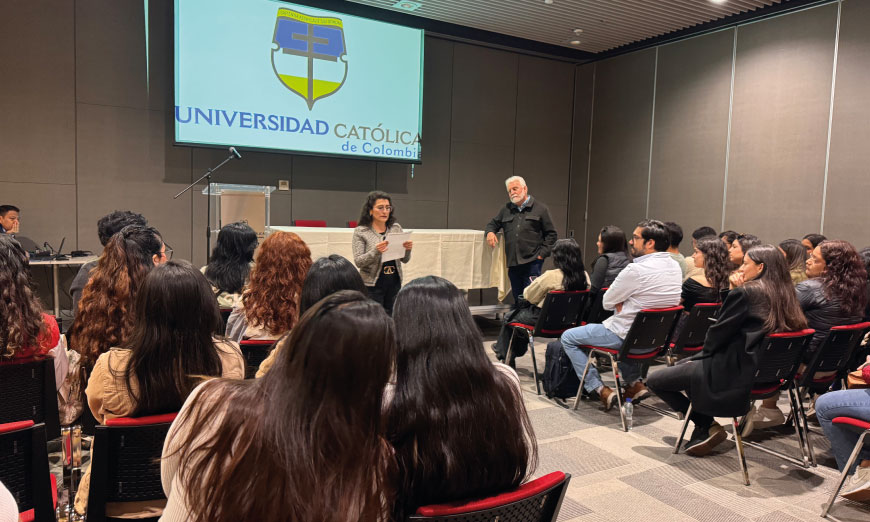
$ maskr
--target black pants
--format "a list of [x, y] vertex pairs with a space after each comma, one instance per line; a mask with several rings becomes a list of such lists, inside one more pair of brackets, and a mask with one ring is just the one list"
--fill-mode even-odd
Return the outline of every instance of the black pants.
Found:
[[368, 287], [369, 297], [383, 306], [388, 315], [392, 316], [393, 307], [396, 297], [401, 287], [401, 281], [395, 270], [393, 274], [389, 274], [381, 273], [374, 286]]
[[[695, 372], [701, 370], [701, 361], [684, 360], [676, 365], [652, 373], [646, 383], [649, 388], [675, 411], [685, 414], [688, 410], [690, 403], [687, 393], [691, 386], [692, 378]], [[699, 412], [693, 409], [689, 419], [699, 428], [708, 428], [714, 423], [714, 418]]]
[[524, 288], [530, 284], [530, 278], [540, 276], [543, 260], [537, 260], [527, 263], [508, 267], [508, 276], [511, 283], [511, 288], [515, 304], [519, 302], [519, 297], [523, 294]]

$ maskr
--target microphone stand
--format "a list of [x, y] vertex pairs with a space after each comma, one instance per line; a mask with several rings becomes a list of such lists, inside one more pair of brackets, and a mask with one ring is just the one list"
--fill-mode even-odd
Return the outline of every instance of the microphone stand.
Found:
[[211, 217], [210, 211], [211, 203], [211, 176], [212, 174], [234, 158], [239, 157], [236, 152], [231, 152], [231, 154], [214, 168], [207, 169], [206, 173], [199, 178], [173, 197], [173, 199], [176, 199], [199, 183], [204, 179], [207, 179], [207, 247], [206, 260], [208, 264], [210, 258], [211, 248], [210, 249], [211, 231], [210, 223]]

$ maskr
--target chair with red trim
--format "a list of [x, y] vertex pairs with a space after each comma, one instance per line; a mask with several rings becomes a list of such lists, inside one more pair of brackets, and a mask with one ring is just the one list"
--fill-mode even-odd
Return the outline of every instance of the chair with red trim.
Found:
[[[675, 325], [683, 310], [682, 305], [668, 308], [642, 310], [638, 312], [620, 348], [609, 348], [582, 344], [578, 348], [589, 349], [589, 356], [583, 374], [580, 379], [580, 390], [583, 390], [583, 384], [594, 356], [601, 356], [609, 358], [615, 381], [615, 390], [617, 394], [617, 402], [624, 432], [628, 430], [623, 410], [621, 406], [623, 402], [618, 365], [618, 361], [634, 361], [641, 362], [650, 360], [660, 355], [669, 344], [670, 337]], [[582, 393], [579, 391], [573, 405], [574, 411], [578, 407]]]
[[20, 511], [19, 518], [20, 522], [54, 522], [57, 497], [56, 478], [50, 473], [46, 445], [45, 424], [36, 424], [31, 420], [0, 424], [0, 480], [12, 494]]
[[499, 520], [505, 522], [555, 522], [557, 518], [571, 475], [557, 471], [526, 483], [515, 490], [491, 497], [465, 502], [424, 506], [417, 509], [416, 514], [408, 517], [407, 521], [425, 521], [478, 522]]
[[358, 222], [356, 221], [349, 221], [348, 220], [347, 225], [349, 228], [355, 228], [358, 226]]
[[676, 335], [675, 341], [669, 344], [668, 353], [668, 366], [674, 365], [674, 359], [682, 355], [692, 355], [702, 350], [707, 331], [721, 308], [721, 303], [696, 303], [690, 310], [681, 329]]
[[293, 220], [293, 226], [300, 227], [310, 227], [323, 228], [327, 227], [327, 222], [324, 220]]
[[240, 348], [246, 363], [245, 378], [250, 379], [254, 378], [257, 371], [260, 365], [268, 356], [276, 342], [275, 340], [266, 340], [246, 339], [240, 341]]
[[830, 509], [835, 501], [851, 469], [859, 455], [864, 444], [865, 438], [870, 432], [870, 421], [849, 417], [836, 417], [832, 419], [832, 423], [856, 428], [857, 430], [861, 430], [858, 440], [850, 456], [841, 473], [836, 487], [832, 493], [828, 501], [824, 506], [821, 517], [826, 518]]
[[[793, 417], [802, 407], [797, 400], [797, 394], [794, 385], [794, 378], [804, 354], [811, 341], [815, 331], [811, 328], [799, 331], [768, 334], [754, 352], [757, 366], [750, 394], [750, 405], [753, 401], [762, 400], [779, 394], [783, 390], [787, 390]], [[795, 422], [795, 429], [800, 445], [802, 461], [755, 443], [744, 441], [741, 436], [742, 424], [737, 417], [732, 417], [733, 438], [736, 444], [740, 467], [743, 474], [745, 485], [750, 485], [743, 446], [748, 445], [802, 466], [808, 469], [809, 463], [803, 432], [799, 424]], [[687, 429], [692, 409], [691, 404], [685, 417], [681, 432], [675, 444], [674, 453], [678, 453]], [[717, 412], [704, 412], [715, 416]]]
[[[123, 520], [106, 516], [106, 504], [118, 502], [136, 502], [165, 500], [160, 473], [160, 460], [165, 439], [171, 424], [178, 413], [171, 413], [134, 418], [117, 418], [107, 420], [105, 425], [97, 426], [92, 452], [91, 479], [88, 498], [87, 515], [88, 522], [101, 522], [109, 520]], [[157, 520], [159, 517], [138, 520]]]
[[223, 325], [224, 331], [225, 331], [227, 324], [229, 318], [232, 312], [232, 308], [220, 308], [220, 313]]
[[529, 351], [532, 357], [534, 377], [538, 396], [541, 394], [540, 385], [534, 349], [534, 337], [559, 338], [565, 330], [575, 326], [589, 294], [588, 290], [581, 291], [549, 291], [542, 305], [540, 315], [535, 325], [531, 325], [517, 322], [507, 324], [513, 329], [506, 353], [505, 361], [512, 366], [514, 358], [512, 348], [514, 339], [520, 330], [524, 330], [529, 337]]
[[20, 362], [16, 361], [0, 363], [0, 395], [3, 399], [0, 403], [0, 424], [30, 419], [37, 423], [44, 423], [46, 436], [50, 440], [60, 438], [60, 426], [53, 358], [44, 359], [30, 359]]
[[582, 324], [595, 323], [601, 324], [604, 320], [613, 315], [613, 310], [605, 310], [603, 307], [603, 296], [610, 287], [603, 287], [596, 293], [591, 295], [587, 306], [583, 313]]

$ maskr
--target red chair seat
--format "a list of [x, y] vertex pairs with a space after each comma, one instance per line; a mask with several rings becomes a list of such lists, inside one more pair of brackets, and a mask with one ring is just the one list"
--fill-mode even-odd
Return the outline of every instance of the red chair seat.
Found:
[[779, 384], [767, 385], [757, 388], [753, 388], [751, 391], [751, 395], [754, 396], [769, 394], [777, 391], [781, 389], [782, 385], [781, 383], [777, 383]]
[[423, 506], [417, 509], [416, 514], [429, 517], [440, 517], [485, 510], [523, 500], [541, 493], [557, 485], [566, 478], [562, 471], [556, 471], [521, 485], [517, 489], [491, 497], [471, 501]]
[[[627, 358], [631, 360], [641, 360], [653, 358], [659, 355], [660, 350], [653, 350], [649, 352], [641, 354], [636, 354], [628, 353]], [[590, 345], [580, 345], [579, 348], [586, 349], [593, 349], [615, 355], [617, 355], [621, 352], [619, 348], [608, 348]]]
[[521, 328], [533, 331], [535, 328], [535, 326], [517, 322], [515, 323], [509, 323], [509, 326]]
[[870, 421], [848, 417], [837, 417], [832, 420], [833, 423], [838, 424], [849, 425], [863, 429], [867, 429], [870, 430]]
[[173, 422], [178, 414], [177, 412], [164, 414], [147, 416], [134, 418], [132, 417], [124, 417], [109, 419], [104, 423], [108, 426], [138, 426]]

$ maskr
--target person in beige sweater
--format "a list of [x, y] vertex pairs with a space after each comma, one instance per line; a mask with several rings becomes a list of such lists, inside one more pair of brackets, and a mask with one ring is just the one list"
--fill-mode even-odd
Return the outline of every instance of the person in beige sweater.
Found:
[[[134, 305], [134, 326], [129, 340], [123, 347], [115, 347], [99, 356], [89, 378], [86, 393], [88, 404], [97, 422], [104, 423], [113, 417], [137, 417], [178, 411], [189, 393], [205, 377], [244, 378], [245, 363], [237, 344], [212, 337], [221, 325], [220, 314], [208, 282], [201, 273], [185, 261], [171, 261], [152, 270], [145, 278]], [[114, 503], [106, 506], [107, 515], [134, 518], [159, 515], [166, 501], [148, 502]], [[76, 511], [82, 514], [86, 511], [90, 477], [89, 468], [83, 477], [75, 502]]]

